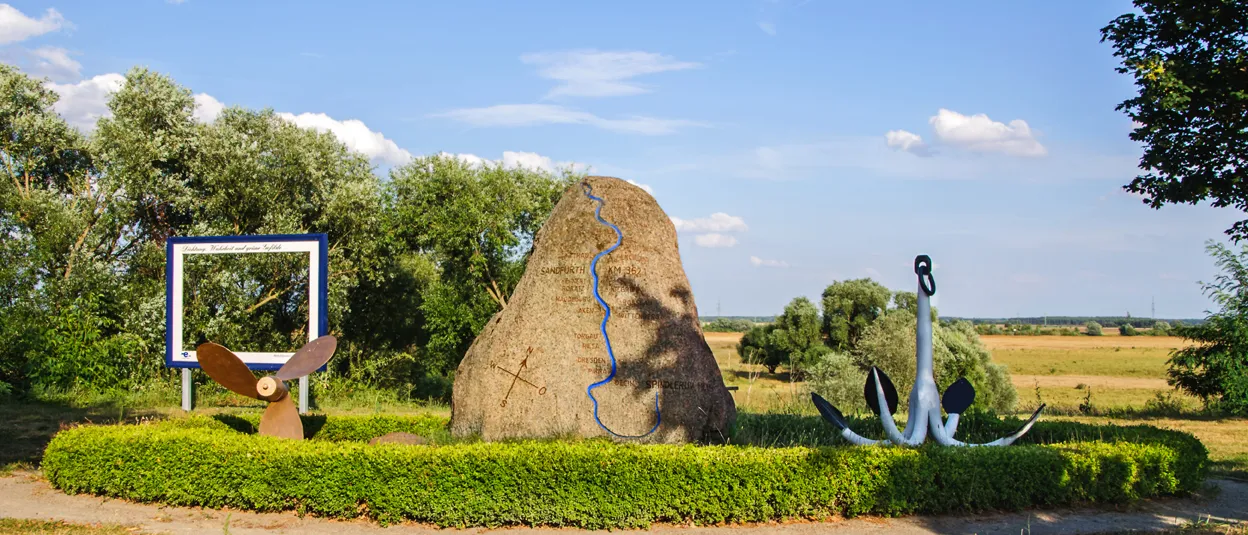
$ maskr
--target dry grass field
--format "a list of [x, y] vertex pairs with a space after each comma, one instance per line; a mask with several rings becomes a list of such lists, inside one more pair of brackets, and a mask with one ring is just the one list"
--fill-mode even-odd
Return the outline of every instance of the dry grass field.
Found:
[[[1141, 423], [1186, 431], [1195, 435], [1207, 445], [1220, 473], [1248, 479], [1248, 420], [1233, 418], [1215, 419], [1194, 415], [1190, 417], [1125, 417], [1120, 414], [1125, 409], [1142, 410], [1160, 397], [1190, 413], [1201, 407], [1197, 399], [1175, 392], [1166, 382], [1166, 361], [1170, 352], [1184, 343], [1179, 337], [1125, 336], [1109, 335], [1098, 337], [981, 335], [995, 362], [1007, 365], [1018, 393], [1020, 414], [1028, 413], [1042, 401], [1050, 407], [1045, 417], [1124, 425]], [[706, 340], [714, 353], [728, 385], [739, 387], [733, 394], [738, 407], [743, 410], [760, 411], [791, 409], [814, 413], [801, 383], [791, 383], [787, 372], [782, 366], [774, 376], [761, 367], [743, 364], [736, 351], [740, 333], [706, 333]], [[1114, 417], [1082, 415], [1080, 405], [1088, 403], [1094, 408], [1092, 414], [1118, 411], [1120, 415]]]

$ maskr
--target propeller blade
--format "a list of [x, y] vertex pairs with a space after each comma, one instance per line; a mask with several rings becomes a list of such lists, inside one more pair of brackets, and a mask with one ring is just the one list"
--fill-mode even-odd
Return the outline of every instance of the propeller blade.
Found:
[[[878, 374], [888, 407], [890, 414], [896, 414], [898, 403], [898, 395], [895, 387], [888, 376], [881, 370], [873, 366], [872, 368]], [[876, 415], [881, 414], [876, 392], [875, 380], [872, 374], [868, 373], [867, 380], [864, 390], [864, 396], [869, 406]]]
[[257, 399], [261, 399], [256, 388], [256, 377], [242, 360], [229, 350], [218, 344], [209, 342], [197, 346], [197, 358], [202, 370], [214, 380], [229, 390], [241, 395]]
[[279, 369], [275, 375], [280, 381], [288, 381], [308, 375], [326, 363], [333, 355], [336, 350], [336, 337], [327, 334], [308, 343], [301, 348]]
[[969, 381], [963, 377], [959, 379], [949, 386], [944, 393], [942, 400], [942, 405], [947, 414], [961, 414], [973, 403], [975, 396], [975, 390]]
[[846, 429], [848, 425], [841, 412], [823, 398], [816, 393], [811, 393], [813, 403], [825, 420], [832, 424], [840, 431]]
[[275, 402], [270, 403], [266, 409], [260, 421], [259, 434], [297, 440], [303, 440], [303, 426], [296, 406], [291, 396], [287, 395]]

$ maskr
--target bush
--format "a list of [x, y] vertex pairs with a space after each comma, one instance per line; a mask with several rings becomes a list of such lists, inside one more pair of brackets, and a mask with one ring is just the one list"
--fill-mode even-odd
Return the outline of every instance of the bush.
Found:
[[1139, 333], [1134, 326], [1129, 323], [1124, 324], [1119, 326], [1118, 329], [1121, 336], [1137, 336]]
[[1090, 321], [1085, 324], [1086, 333], [1091, 336], [1102, 336], [1102, 326], [1098, 323], [1094, 321]]
[[743, 333], [748, 331], [754, 327], [754, 323], [747, 319], [742, 319], [726, 318], [720, 317], [703, 325], [702, 329], [706, 332], [739, 332]]
[[[344, 439], [380, 432], [385, 418], [359, 418], [371, 424], [341, 424], [343, 441], [322, 440], [319, 435], [353, 417], [333, 417], [308, 441], [298, 442], [238, 433], [216, 420], [196, 417], [155, 424], [77, 427], [57, 433], [44, 454], [42, 469], [50, 483], [68, 493], [86, 492], [145, 502], [267, 511], [289, 510], [339, 518], [366, 516], [385, 522], [412, 520], [447, 526], [550, 525], [589, 528], [640, 528], [655, 522], [699, 523], [750, 522], [843, 515], [969, 512], [1094, 502], [1117, 503], [1196, 490], [1204, 477], [1207, 451], [1190, 435], [1143, 426], [1131, 428], [1040, 422], [1027, 437], [1052, 444], [986, 448], [783, 447], [616, 444], [606, 440], [454, 443], [434, 446], [368, 445]], [[785, 433], [815, 431], [829, 436], [831, 427], [812, 416], [744, 415], [735, 435], [765, 435], [770, 428]], [[969, 414], [963, 425], [971, 436], [1003, 432], [1017, 424]]]
[[858, 366], [849, 354], [832, 352], [826, 355], [816, 361], [807, 371], [806, 386], [826, 399], [845, 414], [850, 414], [867, 411], [868, 407], [863, 396], [867, 373]]
[[1168, 336], [1172, 334], [1171, 332], [1172, 328], [1168, 322], [1162, 321], [1156, 321], [1148, 333], [1149, 335], [1158, 336]]
[[[1012, 411], [1017, 401], [1017, 395], [1004, 366], [992, 362], [991, 354], [981, 342], [970, 322], [961, 321], [933, 324], [933, 355], [935, 378], [941, 392], [960, 377], [966, 377], [977, 391], [973, 408], [995, 410], [1002, 413]], [[869, 370], [871, 366], [877, 366], [888, 374], [903, 399], [903, 406], [914, 381], [916, 348], [915, 341], [916, 317], [904, 310], [894, 309], [870, 325], [859, 340], [857, 350], [854, 354], [855, 361], [862, 370]]]

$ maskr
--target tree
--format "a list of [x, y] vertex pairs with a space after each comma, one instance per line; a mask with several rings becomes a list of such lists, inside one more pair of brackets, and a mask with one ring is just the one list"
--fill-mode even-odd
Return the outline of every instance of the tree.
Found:
[[[894, 293], [893, 297], [894, 309], [907, 311], [909, 313], [917, 316], [918, 306], [917, 292], [905, 291], [899, 291]], [[938, 310], [934, 307], [929, 307], [932, 322], [936, 323], [938, 319]]]
[[[1144, 172], [1123, 189], [1146, 196], [1143, 202], [1156, 210], [1166, 204], [1195, 204], [1208, 199], [1216, 207], [1231, 206], [1248, 211], [1248, 87], [1248, 3], [1240, 0], [1135, 0], [1134, 5], [1142, 12], [1121, 15], [1101, 30], [1102, 42], [1112, 41], [1115, 56], [1122, 59], [1115, 71], [1133, 75], [1139, 94], [1116, 106], [1138, 124], [1129, 138], [1146, 146], [1139, 165]], [[1241, 220], [1225, 231], [1236, 242], [1248, 235], [1248, 220]]]
[[770, 373], [775, 373], [775, 369], [781, 365], [788, 365], [793, 373], [801, 375], [803, 365], [815, 362], [830, 350], [822, 343], [818, 310], [810, 300], [804, 297], [799, 297], [792, 300], [772, 324], [755, 327], [745, 334], [738, 345], [738, 353], [744, 362], [761, 364], [767, 367]]
[[1135, 336], [1139, 334], [1135, 327], [1129, 323], [1124, 323], [1118, 327], [1119, 332], [1121, 336]]
[[784, 363], [784, 358], [787, 354], [777, 348], [773, 341], [772, 333], [775, 327], [771, 325], [760, 325], [752, 328], [744, 334], [738, 344], [737, 349], [738, 354], [744, 363], [761, 365], [767, 368], [769, 373], [774, 374], [777, 367]]
[[558, 175], [524, 168], [505, 168], [501, 163], [478, 165], [452, 156], [436, 155], [417, 159], [391, 170], [391, 179], [387, 193], [389, 209], [388, 227], [395, 229], [392, 235], [406, 250], [429, 255], [437, 268], [438, 277], [424, 293], [421, 307], [429, 334], [428, 350], [443, 372], [451, 372], [490, 317], [502, 308], [522, 275], [531, 249], [532, 239], [566, 189], [579, 178], [568, 170]]
[[823, 320], [822, 334], [827, 338], [827, 345], [836, 351], [847, 351], [853, 349], [862, 333], [868, 326], [883, 314], [892, 298], [892, 291], [868, 278], [835, 282], [827, 287], [822, 294]]
[[1215, 259], [1215, 263], [1223, 272], [1211, 283], [1202, 283], [1205, 293], [1220, 307], [1218, 311], [1208, 315], [1204, 323], [1192, 326], [1182, 325], [1175, 328], [1176, 334], [1195, 343], [1174, 351], [1169, 359], [1168, 383], [1204, 400], [1207, 406], [1217, 407], [1235, 414], [1248, 414], [1248, 264], [1248, 246], [1244, 246], [1238, 255], [1223, 245], [1210, 240], [1207, 244], [1207, 250]]
[[[961, 322], [933, 324], [933, 357], [934, 373], [938, 388], [942, 391], [959, 378], [964, 376], [976, 388], [976, 398], [973, 406], [1004, 412], [1012, 411], [1017, 401], [1017, 395], [1005, 367], [992, 362], [991, 355], [969, 322]], [[916, 361], [916, 316], [903, 309], [893, 309], [866, 329], [852, 357], [861, 370], [869, 370], [871, 366], [877, 366], [887, 373], [904, 399], [913, 386]]]
[[1094, 321], [1088, 321], [1085, 325], [1087, 335], [1092, 336], [1102, 336], [1103, 334], [1102, 326], [1098, 323]]

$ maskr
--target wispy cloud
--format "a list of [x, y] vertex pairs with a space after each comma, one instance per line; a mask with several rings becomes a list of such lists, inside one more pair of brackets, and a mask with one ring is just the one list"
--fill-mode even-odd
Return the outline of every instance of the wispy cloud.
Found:
[[37, 19], [26, 15], [16, 8], [8, 4], [0, 4], [0, 45], [18, 42], [71, 26], [57, 10], [50, 8], [46, 10], [43, 16]]
[[678, 60], [662, 54], [639, 51], [617, 51], [575, 50], [570, 51], [523, 54], [520, 59], [524, 63], [538, 66], [540, 76], [562, 82], [546, 94], [548, 98], [561, 96], [584, 97], [601, 97], [633, 95], [651, 92], [649, 88], [631, 80], [643, 75], [698, 68], [702, 65], [698, 63]]
[[517, 127], [553, 124], [573, 124], [586, 125], [617, 132], [650, 135], [663, 135], [675, 133], [680, 129], [688, 127], [705, 127], [709, 125], [695, 121], [638, 116], [612, 119], [601, 117], [588, 112], [576, 110], [564, 106], [545, 104], [506, 104], [479, 108], [465, 108], [434, 114], [435, 117], [442, 117], [478, 127]]
[[761, 21], [758, 23], [758, 27], [765, 33], [772, 36], [776, 35], [776, 28], [774, 23]]
[[669, 217], [678, 232], [722, 232], [745, 231], [749, 228], [740, 216], [734, 216], [718, 211], [707, 218], [699, 218], [691, 220], [686, 220], [675, 217]]
[[70, 57], [70, 52], [63, 48], [47, 46], [29, 51], [30, 56], [35, 60], [29, 70], [33, 75], [46, 77], [56, 82], [61, 82], [80, 79], [82, 66], [79, 62]]
[[1033, 181], [1095, 180], [1130, 181], [1138, 172], [1139, 153], [1097, 153], [1085, 147], [1072, 145], [1052, 146], [1045, 158], [1023, 158], [997, 153], [972, 154], [961, 151], [933, 151], [929, 157], [918, 158], [903, 154], [879, 137], [841, 136], [810, 143], [774, 145], [740, 149], [737, 153], [682, 155], [680, 164], [656, 168], [655, 174], [687, 173], [693, 170], [730, 177], [766, 180], [792, 180], [836, 178], [850, 175], [923, 180], [1010, 180]]
[[755, 256], [750, 256], [750, 263], [757, 267], [766, 267], [785, 268], [789, 267], [789, 263], [779, 260], [769, 259], [765, 259]]
[[903, 130], [894, 130], [886, 133], [886, 142], [889, 147], [894, 148], [920, 156], [930, 156], [931, 152], [929, 146], [925, 143], [919, 135]]
[[695, 236], [695, 244], [701, 247], [712, 248], [721, 248], [732, 247], [737, 244], [737, 240], [734, 236], [716, 233], [708, 233]]

